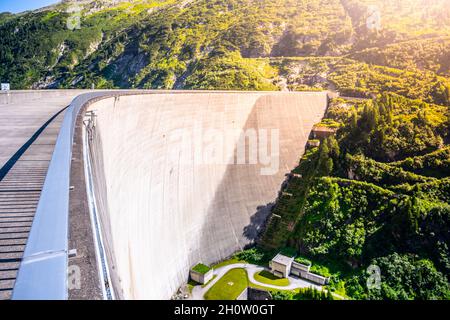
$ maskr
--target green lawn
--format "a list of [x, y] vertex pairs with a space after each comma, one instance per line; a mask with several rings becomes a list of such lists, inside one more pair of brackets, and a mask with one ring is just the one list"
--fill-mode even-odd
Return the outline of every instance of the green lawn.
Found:
[[[235, 300], [246, 287], [256, 288], [266, 290], [273, 293], [279, 291], [292, 294], [294, 300], [300, 298], [302, 289], [286, 290], [276, 290], [250, 282], [246, 270], [238, 267], [229, 271], [211, 288], [207, 292], [204, 297], [207, 300]], [[269, 284], [275, 284], [281, 286], [288, 286], [288, 279], [279, 279], [273, 280], [271, 276], [262, 271], [260, 274], [255, 274], [255, 278], [262, 282]], [[340, 301], [343, 297], [337, 296], [333, 293], [334, 299]], [[284, 281], [284, 285], [279, 282], [273, 282], [276, 281]], [[344, 294], [344, 299], [347, 298]]]
[[288, 286], [290, 283], [288, 279], [286, 278], [279, 278], [275, 276], [271, 273], [268, 271], [264, 270], [255, 274], [255, 280], [256, 280], [262, 283], [267, 284], [281, 286]]
[[206, 300], [235, 300], [242, 292], [248, 285], [247, 273], [245, 269], [240, 268], [236, 268], [229, 271], [220, 279], [208, 290], [204, 296]]

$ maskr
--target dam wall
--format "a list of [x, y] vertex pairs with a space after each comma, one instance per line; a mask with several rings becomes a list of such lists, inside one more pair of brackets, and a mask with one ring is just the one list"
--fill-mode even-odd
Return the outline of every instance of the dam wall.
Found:
[[86, 111], [95, 113], [95, 127], [87, 137], [93, 187], [114, 289], [117, 297], [127, 299], [169, 299], [181, 285], [187, 281], [189, 268], [200, 262], [211, 264], [227, 257], [255, 241], [267, 217], [287, 174], [297, 165], [303, 153], [313, 125], [321, 120], [327, 106], [327, 93], [309, 93], [255, 92], [243, 93], [200, 92], [179, 94], [161, 93], [155, 94], [114, 96], [91, 103]]
[[71, 99], [68, 102], [76, 96], [80, 94], [85, 92], [89, 92], [89, 90], [13, 90], [9, 91], [0, 91], [0, 105], [13, 104], [19, 104], [21, 103], [39, 100], [40, 101], [45, 101], [45, 99], [49, 99], [62, 98], [68, 97]]

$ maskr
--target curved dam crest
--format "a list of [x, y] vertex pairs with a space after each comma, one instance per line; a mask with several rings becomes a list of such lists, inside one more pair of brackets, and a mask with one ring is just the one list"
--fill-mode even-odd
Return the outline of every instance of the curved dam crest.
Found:
[[200, 93], [132, 95], [108, 98], [92, 103], [87, 110], [96, 113], [95, 131], [89, 141], [89, 150], [97, 205], [114, 288], [118, 297], [128, 299], [169, 299], [180, 286], [187, 281], [189, 268], [199, 262], [210, 264], [226, 258], [235, 252], [254, 242], [269, 214], [271, 205], [275, 200], [287, 174], [297, 165], [303, 153], [313, 125], [321, 120], [327, 107], [327, 93], [311, 93], [251, 92], [247, 93], [199, 92]]

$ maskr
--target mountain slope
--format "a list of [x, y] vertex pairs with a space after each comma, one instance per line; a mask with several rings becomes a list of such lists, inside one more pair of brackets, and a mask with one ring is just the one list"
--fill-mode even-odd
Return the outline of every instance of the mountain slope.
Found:
[[[187, 81], [190, 88], [206, 86], [197, 80], [207, 72], [218, 74], [231, 67], [243, 74], [243, 78], [252, 81], [240, 81], [241, 77], [214, 84], [216, 88], [269, 89], [280, 80], [273, 72], [259, 72], [267, 61], [261, 63], [261, 68], [256, 67], [258, 61], [244, 63], [241, 59], [289, 56], [339, 56], [350, 54], [352, 58], [373, 63], [382, 63], [387, 60], [374, 55], [374, 47], [383, 52], [384, 46], [402, 41], [417, 41], [434, 37], [450, 35], [448, 27], [449, 16], [445, 0], [426, 1], [413, 0], [416, 9], [411, 12], [411, 0], [399, 0], [395, 6], [389, 1], [375, 1], [382, 13], [381, 29], [368, 30], [365, 22], [372, 9], [368, 4], [374, 1], [337, 0], [141, 0], [116, 2], [96, 0], [92, 1], [68, 1], [45, 9], [18, 15], [1, 14], [0, 31], [3, 36], [0, 40], [0, 79], [11, 82], [14, 88], [77, 87], [120, 88], [182, 88]], [[445, 59], [447, 53], [441, 50], [431, 55], [430, 67], [418, 61], [414, 65], [445, 74], [449, 66], [438, 62]], [[76, 8], [80, 8], [80, 29], [69, 30], [67, 22], [76, 21]], [[394, 67], [404, 67], [404, 64], [392, 62]], [[427, 15], [419, 14], [427, 7]], [[199, 74], [188, 80], [200, 68]], [[384, 55], [392, 55], [393, 48]], [[213, 64], [212, 70], [204, 69]]]

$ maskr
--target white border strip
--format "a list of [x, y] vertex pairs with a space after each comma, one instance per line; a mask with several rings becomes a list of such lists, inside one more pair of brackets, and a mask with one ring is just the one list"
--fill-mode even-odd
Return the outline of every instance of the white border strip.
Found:
[[102, 289], [104, 300], [115, 300], [115, 296], [109, 271], [109, 268], [104, 248], [101, 224], [99, 220], [95, 192], [93, 184], [93, 180], [91, 162], [89, 152], [89, 137], [83, 124], [82, 134], [83, 136], [83, 153], [85, 177], [86, 188], [89, 206], [89, 210], [91, 222], [97, 261], [98, 271]]

